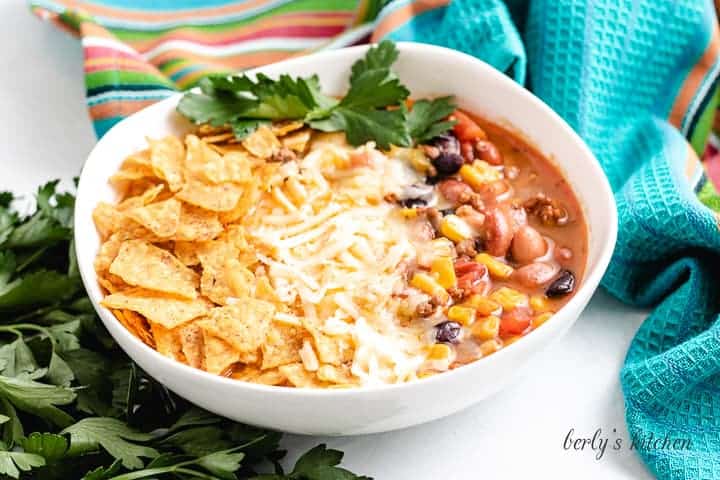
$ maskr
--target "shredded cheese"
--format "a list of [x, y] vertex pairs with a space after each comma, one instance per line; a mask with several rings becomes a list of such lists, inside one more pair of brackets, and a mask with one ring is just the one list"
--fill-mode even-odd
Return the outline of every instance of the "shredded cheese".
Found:
[[[353, 349], [350, 371], [364, 384], [403, 382], [412, 379], [425, 360], [424, 347], [427, 343], [421, 327], [402, 326], [397, 315], [402, 302], [395, 294], [405, 288], [403, 265], [416, 257], [418, 252], [407, 223], [393, 206], [381, 200], [386, 194], [418, 179], [412, 169], [386, 157], [370, 144], [352, 152], [348, 146], [321, 144], [301, 159], [284, 164], [277, 172], [248, 223], [248, 240], [258, 252], [257, 257], [267, 270], [267, 274], [278, 296], [295, 311], [275, 314], [276, 320], [289, 324], [302, 323], [329, 337], [351, 337]], [[318, 358], [307, 341], [300, 352], [304, 365], [314, 370], [318, 368]]]

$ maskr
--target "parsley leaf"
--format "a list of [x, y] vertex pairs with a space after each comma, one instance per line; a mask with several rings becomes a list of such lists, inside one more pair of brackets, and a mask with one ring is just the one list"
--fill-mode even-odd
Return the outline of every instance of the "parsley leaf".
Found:
[[20, 478], [20, 472], [27, 472], [34, 468], [44, 466], [45, 464], [45, 459], [41, 456], [37, 454], [13, 451], [0, 450], [0, 474], [3, 474], [15, 479]]
[[[80, 478], [88, 480], [122, 480], [148, 478], [217, 479], [246, 479], [256, 474], [255, 467], [264, 466], [282, 473], [278, 463], [285, 453], [277, 447], [281, 434], [239, 424], [203, 411], [176, 397], [132, 363], [108, 335], [80, 285], [71, 244], [73, 195], [56, 192], [57, 182], [49, 182], [38, 190], [36, 211], [22, 217], [11, 207], [12, 195], [0, 193], [0, 310], [3, 314], [0, 337], [0, 477], [57, 480]], [[334, 469], [326, 472], [316, 470], [310, 480], [341, 480], [348, 478], [340, 467], [320, 467]], [[311, 94], [315, 108], [322, 108], [322, 99]]]
[[457, 109], [453, 97], [442, 97], [431, 100], [419, 100], [415, 102], [408, 115], [408, 125], [409, 133], [417, 143], [422, 143], [450, 130], [456, 121], [444, 120]]
[[351, 73], [350, 82], [353, 83], [362, 75], [369, 71], [377, 69], [389, 69], [399, 56], [397, 48], [393, 42], [385, 39], [376, 46], [369, 49], [364, 58], [355, 62], [351, 68]]
[[118, 419], [103, 417], [90, 417], [82, 420], [64, 429], [60, 434], [70, 434], [70, 447], [68, 451], [68, 455], [77, 455], [94, 451], [101, 447], [115, 458], [119, 459], [125, 468], [142, 468], [144, 464], [139, 457], [147, 457], [152, 458], [158, 456], [159, 452], [151, 447], [131, 442], [145, 442], [152, 439], [152, 435], [139, 432], [132, 429]]
[[338, 101], [321, 94], [318, 76], [294, 79], [288, 75], [281, 75], [276, 81], [262, 74], [257, 74], [255, 81], [246, 75], [232, 76], [209, 76], [200, 82], [201, 93], [190, 92], [183, 97], [178, 105], [178, 111], [196, 123], [209, 123], [213, 125], [231, 125], [239, 139], [245, 136], [265, 121], [284, 119], [302, 119], [307, 115], [321, 115], [335, 105]]
[[375, 110], [357, 109], [341, 106], [336, 109], [328, 119], [310, 122], [311, 127], [319, 130], [328, 132], [345, 130], [349, 144], [360, 145], [370, 141], [375, 141], [380, 148], [387, 149], [392, 145], [407, 146], [411, 140], [405, 126], [405, 115], [403, 109], [391, 110]]
[[431, 125], [438, 122], [425, 117], [435, 118], [428, 114], [415, 117], [414, 123], [410, 123], [403, 103], [410, 93], [390, 69], [400, 54], [392, 41], [384, 41], [368, 50], [365, 56], [354, 63], [351, 70], [349, 90], [340, 101], [322, 94], [318, 77], [293, 78], [288, 75], [280, 75], [277, 81], [259, 73], [254, 80], [246, 75], [222, 76], [210, 76], [200, 82], [200, 92], [187, 92], [178, 104], [178, 111], [197, 124], [229, 125], [238, 139], [242, 139], [262, 125], [274, 120], [302, 120], [314, 128], [324, 131], [345, 131], [349, 143], [356, 146], [374, 140], [382, 149], [388, 149], [391, 145], [408, 146], [412, 144], [411, 126], [416, 131], [431, 133], [442, 126], [438, 125], [430, 129]]
[[68, 449], [68, 440], [63, 436], [50, 433], [42, 433], [34, 432], [20, 442], [25, 452], [32, 453], [42, 456], [48, 463], [52, 463], [64, 457]]
[[72, 417], [57, 407], [71, 403], [75, 399], [76, 393], [70, 388], [42, 383], [31, 379], [15, 378], [0, 375], [0, 395], [17, 409], [39, 417], [61, 427], [69, 425], [74, 421]]
[[0, 310], [9, 309], [56, 302], [74, 295], [80, 286], [76, 279], [71, 278], [64, 274], [54, 271], [47, 271], [42, 269], [16, 279], [0, 289]]

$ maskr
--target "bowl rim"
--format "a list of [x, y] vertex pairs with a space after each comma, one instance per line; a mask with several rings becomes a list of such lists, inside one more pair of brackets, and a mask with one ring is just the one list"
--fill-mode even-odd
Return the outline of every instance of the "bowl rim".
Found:
[[[556, 312], [540, 329], [486, 358], [482, 358], [440, 374], [406, 382], [390, 384], [375, 384], [339, 389], [327, 388], [323, 389], [297, 388], [259, 384], [213, 374], [168, 358], [146, 344], [129, 332], [108, 309], [99, 304], [102, 298], [92, 292], [91, 284], [97, 285], [97, 277], [93, 264], [95, 258], [83, 253], [94, 250], [82, 247], [94, 243], [80, 235], [87, 229], [87, 221], [95, 228], [91, 217], [79, 215], [85, 201], [99, 201], [93, 196], [85, 165], [96, 162], [101, 145], [120, 132], [139, 114], [155, 110], [164, 110], [176, 104], [183, 92], [178, 92], [125, 118], [113, 126], [95, 145], [88, 155], [78, 182], [74, 221], [74, 241], [77, 248], [78, 265], [84, 287], [96, 312], [112, 336], [119, 335], [124, 338], [122, 342], [114, 338], [129, 357], [136, 361], [122, 346], [125, 341], [133, 343], [149, 355], [148, 360], [156, 362], [164, 369], [176, 369], [184, 374], [240, 390], [248, 389], [259, 393], [314, 398], [341, 398], [373, 395], [417, 388], [432, 388], [445, 382], [452, 382], [461, 375], [469, 375], [471, 370], [492, 369], [494, 364], [529, 347], [531, 343], [550, 343], [557, 332], [572, 326], [596, 289], [609, 264], [617, 238], [617, 208], [608, 179], [593, 152], [568, 123], [546, 104], [528, 90], [480, 59], [456, 50], [428, 44], [412, 42], [396, 42], [399, 51], [430, 52], [452, 57], [459, 62], [472, 62], [487, 75], [498, 81], [509, 84], [522, 101], [531, 103], [545, 116], [559, 125], [570, 142], [580, 149], [587, 161], [588, 174], [597, 179], [602, 195], [601, 204], [594, 208], [606, 208], [608, 225], [595, 264], [591, 266], [587, 258], [584, 278], [579, 289], [568, 302]], [[353, 56], [370, 48], [372, 44], [356, 46], [319, 52], [278, 62], [249, 70], [244, 73], [253, 74], [271, 68], [275, 70], [281, 65], [290, 69], [311, 59], [317, 61]], [[576, 185], [570, 183], [576, 196], [583, 197]], [[562, 314], [577, 311], [578, 315], [571, 315], [561, 322]], [[114, 323], [119, 333], [113, 333], [109, 322]], [[588, 247], [593, 234], [588, 225]], [[322, 68], [318, 68], [317, 76], [322, 76]], [[582, 205], [587, 217], [588, 205]], [[110, 172], [104, 178], [110, 178]]]

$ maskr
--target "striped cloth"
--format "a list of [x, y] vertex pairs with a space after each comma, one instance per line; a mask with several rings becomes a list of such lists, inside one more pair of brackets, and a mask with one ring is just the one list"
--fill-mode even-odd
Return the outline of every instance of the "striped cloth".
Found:
[[[532, 89], [582, 136], [601, 162], [615, 193], [620, 222], [617, 248], [602, 285], [623, 302], [655, 308], [634, 337], [621, 374], [628, 428], [636, 449], [653, 473], [662, 479], [720, 479], [720, 298], [717, 280], [720, 269], [720, 141], [706, 145], [718, 102], [717, 87], [720, 70], [720, 34], [712, 0], [395, 0], [91, 0], [30, 0], [34, 13], [83, 38], [88, 105], [98, 136], [127, 115], [180, 89], [188, 88], [209, 72], [227, 72], [257, 66], [307, 52], [385, 38], [440, 44], [475, 55]], [[691, 449], [679, 451], [662, 447], [664, 438], [691, 441]], [[705, 169], [697, 157], [704, 152]]]

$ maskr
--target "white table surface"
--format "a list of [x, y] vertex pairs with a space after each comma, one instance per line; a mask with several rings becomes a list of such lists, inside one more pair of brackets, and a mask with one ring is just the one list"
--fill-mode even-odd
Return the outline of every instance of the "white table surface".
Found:
[[[615, 451], [609, 449], [599, 461], [595, 459], [596, 452], [564, 450], [563, 443], [569, 429], [574, 428], [577, 436], [591, 436], [598, 427], [613, 440], [619, 435], [627, 439], [619, 373], [628, 344], [646, 313], [620, 304], [600, 291], [569, 334], [543, 352], [513, 385], [494, 397], [466, 411], [432, 423], [401, 431], [359, 437], [331, 438], [289, 436], [283, 441], [292, 459], [301, 451], [321, 442], [345, 451], [345, 465], [352, 470], [384, 480], [539, 478], [628, 479], [652, 478], [635, 453], [626, 449]], [[85, 107], [81, 49], [77, 40], [32, 16], [23, 0], [0, 0], [0, 16], [4, 21], [0, 34], [0, 99], [0, 189], [31, 194], [39, 183], [56, 178], [64, 179], [66, 185], [76, 175], [95, 140]]]

